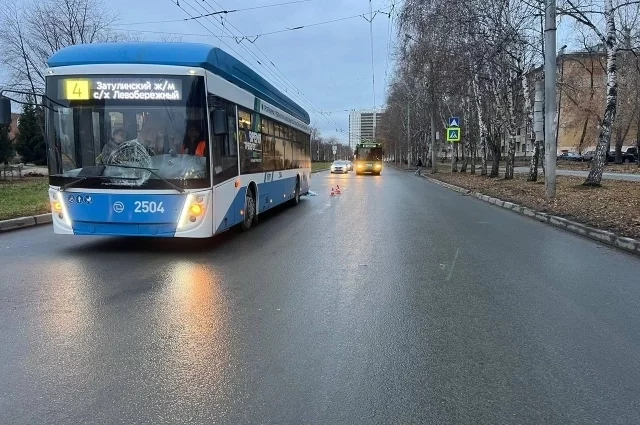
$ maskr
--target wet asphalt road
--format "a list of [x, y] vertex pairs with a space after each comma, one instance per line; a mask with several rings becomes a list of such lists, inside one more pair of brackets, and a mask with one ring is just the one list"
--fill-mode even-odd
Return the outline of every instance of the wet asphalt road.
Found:
[[[319, 174], [311, 182], [318, 196], [303, 199], [299, 206], [271, 214], [249, 233], [229, 232], [210, 241], [56, 237], [47, 226], [0, 235], [0, 424], [163, 424], [167, 423], [252, 424], [640, 424], [640, 259], [445, 189], [409, 174], [387, 168], [381, 177]], [[339, 197], [329, 198], [329, 186], [339, 184], [344, 192]]]

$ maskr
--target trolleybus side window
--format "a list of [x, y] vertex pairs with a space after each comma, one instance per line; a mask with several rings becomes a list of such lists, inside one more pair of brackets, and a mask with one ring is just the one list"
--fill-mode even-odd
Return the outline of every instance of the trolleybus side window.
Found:
[[238, 162], [236, 144], [237, 133], [236, 132], [236, 119], [235, 106], [229, 102], [216, 96], [209, 96], [211, 132], [210, 130], [212, 145], [211, 154], [213, 174], [213, 185], [218, 184], [223, 182], [238, 175]]
[[273, 121], [265, 117], [258, 115], [260, 123], [260, 128], [262, 143], [263, 167], [264, 171], [272, 171], [277, 170], [275, 158], [275, 140], [273, 126]]
[[262, 156], [262, 139], [261, 134], [256, 130], [257, 126], [256, 119], [258, 115], [238, 107], [239, 146], [241, 174], [259, 173], [263, 171]]

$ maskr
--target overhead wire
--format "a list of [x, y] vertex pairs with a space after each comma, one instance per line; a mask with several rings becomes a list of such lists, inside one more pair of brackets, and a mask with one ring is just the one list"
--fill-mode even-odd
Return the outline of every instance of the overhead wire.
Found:
[[[198, 10], [185, 0], [183, 0], [183, 4], [187, 4], [197, 15], [193, 15], [187, 11], [176, 0], [175, 4], [190, 17], [185, 20], [194, 20], [221, 43], [227, 47], [240, 58], [249, 63], [252, 62], [223, 40], [223, 38], [232, 38], [239, 44], [253, 57], [255, 61], [274, 77], [288, 87], [292, 89], [297, 96], [299, 102], [307, 105], [316, 114], [320, 115], [329, 125], [334, 126], [337, 132], [345, 132], [344, 129], [339, 129], [340, 125], [330, 116], [331, 112], [327, 112], [318, 107], [302, 92], [296, 87], [265, 53], [254, 43], [258, 38], [267, 35], [280, 33], [288, 31], [294, 31], [305, 28], [362, 17], [366, 18], [364, 14], [355, 15], [311, 24], [253, 35], [248, 36], [244, 34], [227, 19], [223, 19], [224, 15], [220, 16], [221, 20], [218, 26], [218, 21], [211, 19], [211, 16], [215, 16], [212, 11], [205, 8], [200, 4], [201, 7], [205, 13], [197, 16]], [[271, 70], [259, 57], [241, 42], [245, 40], [249, 41], [274, 68], [280, 75]], [[222, 30], [221, 35], [216, 34], [200, 22], [199, 16], [204, 18], [217, 28]], [[139, 30], [140, 32], [159, 33], [163, 33], [176, 35], [209, 36], [205, 34], [194, 34]], [[370, 22], [379, 13], [391, 14], [385, 12], [389, 7], [374, 11], [370, 7]], [[235, 35], [225, 24], [225, 22], [235, 29], [241, 36]], [[213, 6], [206, 0], [203, 1], [213, 10]], [[225, 31], [230, 34], [227, 36], [223, 35]], [[286, 94], [290, 94], [289, 90], [285, 89]], [[375, 102], [375, 89], [374, 91], [374, 104]], [[218, 3], [213, 0], [216, 4], [220, 7]]]
[[[232, 22], [227, 19], [227, 21], [231, 27], [237, 31], [241, 36], [236, 41], [239, 45], [245, 39], [251, 42], [255, 48], [259, 51], [264, 58], [266, 60], [278, 71], [281, 76], [281, 81], [282, 81], [293, 90], [303, 97], [306, 97], [282, 72], [264, 52], [255, 44], [255, 40], [250, 40], [247, 36], [243, 34], [241, 30], [236, 27]], [[248, 48], [247, 50], [258, 60], [259, 60]], [[217, 1], [213, 0], [216, 5], [218, 5]], [[233, 34], [229, 29], [229, 33], [233, 35]], [[209, 3], [205, 0], [208, 5]]]
[[[367, 16], [364, 14], [357, 14], [359, 15], [354, 15], [331, 20], [296, 26], [294, 27], [271, 31], [257, 34], [247, 35], [243, 36], [249, 39], [257, 39], [265, 36], [287, 32], [296, 31], [317, 26], [329, 24], [362, 17]], [[160, 34], [194, 36], [210, 36], [205, 34], [174, 32], [143, 30], [133, 30], [119, 27], [125, 24], [120, 24], [120, 26], [116, 26], [114, 29], [118, 30]], [[379, 13], [384, 13], [390, 7], [379, 9], [373, 12], [374, 16]], [[233, 36], [225, 36], [222, 38], [232, 38], [236, 39], [239, 37]], [[179, 4], [177, 6], [184, 10]], [[170, 1], [175, 4], [174, 0]], [[199, 19], [194, 21], [199, 22]], [[181, 20], [175, 22], [181, 22]], [[160, 20], [158, 23], [162, 23]]]
[[[239, 45], [261, 66], [272, 76], [277, 80], [285, 84], [286, 86], [286, 82], [271, 70], [263, 64], [261, 60], [249, 49], [240, 41], [236, 40]], [[212, 21], [208, 16], [207, 19], [213, 25], [217, 28], [227, 32], [232, 35], [234, 34], [222, 22], [219, 27], [217, 21]], [[201, 2], [196, 2], [204, 12], [208, 11]], [[236, 52], [238, 56], [248, 62], [253, 62], [245, 57]], [[264, 78], [275, 86], [279, 85], [273, 81], [269, 81], [269, 78]], [[188, 5], [194, 10], [196, 10], [192, 5], [185, 1], [183, 2]], [[298, 96], [291, 95], [292, 97], [300, 99], [298, 94]], [[283, 90], [288, 94], [290, 94], [288, 90]], [[305, 103], [302, 101], [298, 100], [299, 103]], [[211, 6], [207, 1], [206, 4]], [[227, 20], [231, 25], [231, 23]]]
[[[243, 55], [239, 52], [231, 47], [227, 42], [223, 42], [226, 46], [236, 54], [239, 58], [244, 60], [251, 68], [252, 66], [253, 60], [249, 60]], [[214, 27], [223, 31], [227, 31], [226, 26], [222, 23], [218, 27], [218, 22], [211, 20], [208, 16], [206, 18]], [[188, 5], [191, 9], [197, 12], [196, 8], [186, 1], [183, 1], [183, 3]], [[209, 29], [205, 27], [210, 33], [214, 34], [215, 37], [220, 39], [220, 37], [214, 33]], [[259, 61], [256, 62], [261, 66], [263, 64]], [[247, 50], [245, 46], [241, 45], [245, 50]], [[203, 27], [205, 26], [198, 21]], [[202, 7], [197, 1], [196, 3]], [[255, 55], [251, 55], [255, 58], [256, 60]], [[250, 50], [248, 53], [251, 54]], [[272, 81], [269, 82], [273, 83]]]
[[[196, 20], [196, 22], [215, 37], [223, 44], [228, 47], [230, 51], [234, 53], [239, 57], [247, 61], [247, 59], [245, 58], [230, 45], [227, 43], [220, 37], [208, 28], [198, 20]], [[194, 15], [192, 15], [185, 9], [180, 5], [179, 1], [176, 1], [174, 4], [180, 8], [183, 12], [192, 17]], [[186, 3], [184, 0], [182, 4]]]
[[[338, 131], [339, 124], [330, 116], [331, 120], [328, 119], [326, 114], [316, 105], [302, 92], [295, 86], [277, 66], [266, 54], [266, 53], [255, 44], [255, 40], [249, 40], [246, 35], [244, 35], [240, 29], [227, 19], [226, 21], [230, 26], [232, 28], [240, 34], [239, 41], [236, 40], [257, 62], [286, 86], [295, 92], [300, 103], [307, 105], [313, 112], [321, 116], [329, 125], [334, 126]], [[253, 52], [241, 42], [246, 39], [251, 42], [251, 43], [262, 56], [264, 59], [262, 60]], [[277, 73], [260, 61], [266, 61], [271, 64]], [[203, 0], [207, 5], [213, 9], [213, 7], [208, 0]], [[228, 32], [233, 35], [233, 32], [225, 26]], [[211, 0], [219, 7], [220, 7], [216, 0]], [[285, 89], [286, 93], [290, 94], [289, 90]], [[201, 7], [205, 8], [201, 3]]]
[[158, 24], [161, 23], [171, 23], [188, 21], [195, 20], [210, 16], [234, 13], [239, 12], [261, 9], [307, 2], [313, 1], [311, 0], [296, 0], [287, 2], [257, 6], [239, 9], [223, 10], [216, 11], [206, 14], [187, 18], [167, 20], [157, 21], [136, 22], [130, 23], [125, 23], [119, 24], [124, 26], [135, 25]]
[[[281, 30], [252, 35], [245, 35], [227, 19], [226, 21], [240, 33], [241, 37], [236, 36], [229, 30], [225, 26], [221, 16], [220, 26], [217, 26], [217, 21], [213, 21], [209, 18], [217, 13], [203, 9], [207, 13], [194, 16], [189, 13], [176, 2], [177, 6], [187, 13], [190, 17], [175, 21], [195, 20], [206, 30], [212, 35], [200, 34], [158, 31], [142, 30], [137, 30], [138, 32], [149, 33], [175, 35], [183, 35], [205, 37], [214, 37], [247, 62], [247, 59], [228, 44], [221, 39], [224, 38], [233, 38], [239, 45], [244, 40], [250, 41], [262, 55], [274, 68], [281, 76], [268, 69], [253, 52], [244, 45], [243, 47], [254, 59], [277, 79], [289, 87], [303, 99], [300, 103], [306, 104], [315, 113], [319, 115], [331, 126], [335, 126], [337, 131], [340, 126], [331, 116], [331, 120], [327, 119], [326, 114], [322, 109], [318, 107], [302, 92], [296, 87], [291, 82], [275, 64], [255, 43], [258, 38], [262, 36], [298, 30], [311, 27], [333, 23], [365, 16], [364, 14], [354, 15], [336, 19], [288, 28]], [[221, 30], [221, 34], [219, 35], [205, 27], [199, 20], [193, 18], [205, 18]], [[374, 11], [370, 10], [370, 21], [379, 13], [385, 13], [388, 7]], [[223, 35], [226, 29], [230, 35]], [[191, 10], [197, 11], [190, 3]], [[207, 0], [204, 1], [213, 9]], [[289, 94], [289, 89], [284, 91]], [[280, 4], [289, 4], [294, 2]], [[250, 8], [241, 10], [249, 10]]]

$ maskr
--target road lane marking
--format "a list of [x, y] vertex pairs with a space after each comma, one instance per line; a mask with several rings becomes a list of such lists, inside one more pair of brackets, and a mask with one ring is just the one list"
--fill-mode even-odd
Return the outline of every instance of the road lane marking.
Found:
[[459, 248], [457, 248], [456, 251], [451, 267], [450, 271], [446, 280], [449, 281], [452, 275], [459, 252]]

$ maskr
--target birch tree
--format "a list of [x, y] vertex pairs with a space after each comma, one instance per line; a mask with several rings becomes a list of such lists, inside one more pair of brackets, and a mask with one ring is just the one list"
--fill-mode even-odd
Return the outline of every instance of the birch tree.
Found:
[[[412, 87], [423, 81], [428, 99], [423, 103], [430, 108], [430, 150], [433, 156], [439, 151], [434, 135], [438, 126], [435, 117], [447, 114], [463, 117], [464, 127], [462, 152], [463, 160], [462, 170], [466, 171], [469, 159], [475, 161], [476, 145], [481, 150], [481, 174], [486, 176], [488, 151], [492, 152], [494, 163], [491, 174], [496, 177], [499, 170], [501, 131], [508, 133], [507, 170], [505, 178], [513, 178], [516, 129], [526, 120], [527, 110], [525, 91], [524, 77], [531, 69], [539, 53], [530, 41], [534, 25], [536, 8], [521, 0], [493, 0], [486, 2], [475, 0], [407, 0], [399, 19], [399, 28], [406, 37], [396, 76]], [[456, 147], [453, 147], [452, 170], [456, 170]], [[411, 62], [414, 72], [403, 72]], [[432, 173], [436, 171], [436, 161], [433, 161]], [[390, 96], [387, 102], [390, 106], [394, 99]]]
[[559, 8], [559, 14], [571, 17], [582, 27], [588, 30], [604, 47], [606, 54], [606, 74], [607, 78], [605, 103], [601, 121], [595, 154], [590, 172], [583, 185], [590, 186], [600, 186], [606, 160], [607, 151], [611, 143], [612, 132], [615, 124], [618, 111], [618, 61], [620, 51], [631, 50], [628, 46], [623, 46], [622, 42], [624, 38], [621, 29], [632, 28], [637, 21], [640, 5], [640, 0], [604, 0], [601, 8], [587, 0], [583, 2], [579, 0], [566, 0]]
[[451, 17], [458, 16], [466, 6], [464, 1], [424, 0], [407, 0], [403, 6], [399, 19], [399, 27], [400, 33], [405, 34], [406, 38], [404, 59], [413, 62], [416, 73], [407, 74], [407, 77], [420, 79], [425, 97], [423, 101], [423, 105], [428, 105], [430, 138], [431, 168], [432, 173], [437, 172], [437, 164], [438, 142], [435, 137], [436, 129], [436, 120], [443, 97], [451, 94], [451, 77], [455, 71], [464, 70], [465, 66], [461, 62], [462, 56], [459, 52], [464, 51], [459, 22]]

